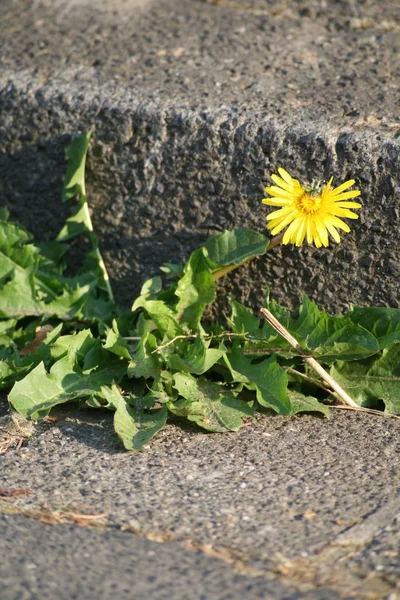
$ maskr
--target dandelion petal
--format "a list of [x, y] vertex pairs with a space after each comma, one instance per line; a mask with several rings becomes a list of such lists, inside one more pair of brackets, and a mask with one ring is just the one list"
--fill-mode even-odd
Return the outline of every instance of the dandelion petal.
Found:
[[348, 180], [332, 190], [333, 177], [329, 179], [322, 191], [304, 187], [283, 168], [278, 168], [279, 175], [273, 174], [271, 178], [275, 185], [265, 188], [266, 193], [272, 196], [261, 200], [264, 204], [280, 208], [273, 211], [266, 217], [268, 229], [275, 235], [287, 228], [282, 239], [283, 244], [292, 243], [299, 247], [306, 239], [307, 243], [314, 243], [315, 247], [329, 246], [329, 234], [337, 243], [341, 240], [338, 229], [349, 233], [350, 227], [340, 218], [353, 219], [360, 217], [349, 209], [358, 209], [363, 206], [358, 202], [348, 201], [361, 195], [359, 190], [348, 190], [356, 181]]

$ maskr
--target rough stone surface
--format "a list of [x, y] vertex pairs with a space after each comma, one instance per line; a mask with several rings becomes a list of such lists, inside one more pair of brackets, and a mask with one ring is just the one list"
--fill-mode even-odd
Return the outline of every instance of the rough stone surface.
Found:
[[41, 238], [55, 235], [70, 207], [60, 207], [59, 200], [65, 166], [63, 152], [72, 134], [93, 127], [94, 137], [88, 168], [88, 190], [94, 221], [119, 300], [129, 305], [144, 279], [156, 273], [160, 262], [183, 259], [211, 233], [236, 226], [263, 229], [266, 208], [259, 203], [270, 174], [282, 165], [301, 180], [355, 177], [365, 207], [341, 245], [325, 250], [285, 247], [239, 271], [227, 281], [225, 290], [255, 308], [261, 300], [266, 283], [272, 287], [274, 298], [293, 305], [303, 291], [329, 309], [346, 309], [350, 303], [400, 306], [396, 268], [400, 262], [399, 215], [399, 41], [400, 19], [397, 5], [392, 0], [347, 2], [231, 0], [165, 0], [161, 2], [122, 0], [115, 2], [4, 0], [0, 28], [0, 199], [9, 209]]
[[[53, 512], [68, 511], [93, 515], [106, 513], [107, 518], [99, 523], [105, 531], [105, 554], [120, 543], [131, 544], [135, 555], [145, 551], [142, 540], [128, 541], [120, 536], [113, 540], [112, 532], [120, 530], [166, 544], [165, 554], [171, 553], [179, 564], [182, 549], [192, 548], [214, 558], [211, 579], [218, 574], [221, 560], [231, 565], [233, 578], [238, 571], [255, 580], [254, 598], [264, 589], [264, 597], [290, 598], [290, 591], [306, 592], [323, 588], [346, 597], [381, 598], [395, 588], [400, 576], [399, 545], [400, 483], [399, 420], [337, 411], [329, 421], [308, 415], [291, 419], [263, 414], [237, 433], [218, 435], [201, 433], [189, 427], [167, 426], [144, 452], [123, 453], [113, 433], [112, 415], [98, 411], [80, 411], [71, 406], [59, 411], [57, 423], [42, 423], [20, 450], [10, 449], [0, 459], [1, 489], [32, 490], [22, 495], [0, 499], [0, 509], [7, 514], [19, 513], [35, 520], [48, 518]], [[66, 528], [49, 534], [58, 552], [75, 536], [75, 530]], [[4, 525], [23, 539], [25, 530], [31, 538], [29, 521], [20, 531], [12, 516]], [[278, 577], [284, 587], [270, 591], [271, 577]], [[44, 553], [52, 547], [42, 526]], [[243, 596], [239, 583], [238, 592], [225, 597], [239, 598]], [[84, 547], [74, 560], [79, 564], [84, 556]], [[146, 574], [141, 574], [138, 581], [147, 586]], [[193, 554], [184, 559], [192, 569]], [[214, 597], [211, 591], [194, 597]], [[7, 539], [20, 539], [9, 533]], [[208, 567], [200, 562], [199, 571]], [[331, 597], [321, 592], [320, 599]], [[1, 425], [6, 426], [6, 415]]]
[[[4, 517], [0, 518], [0, 533], [2, 541], [2, 554], [7, 557], [0, 566], [0, 591], [2, 600], [26, 600], [30, 599], [51, 600], [56, 596], [61, 600], [68, 600], [84, 598], [88, 600], [107, 600], [114, 598], [125, 600], [136, 598], [158, 600], [197, 598], [216, 600], [244, 597], [250, 600], [261, 598], [284, 598], [290, 600], [296, 598], [306, 598], [312, 600], [338, 600], [340, 595], [331, 590], [295, 595], [295, 588], [262, 577], [246, 576], [232, 572], [231, 566], [199, 552], [187, 552], [176, 543], [159, 544], [130, 534], [109, 530], [105, 532], [69, 525], [52, 526], [30, 521], [22, 517]], [[15, 550], [18, 542], [18, 556]], [[11, 568], [11, 556], [14, 561]]]

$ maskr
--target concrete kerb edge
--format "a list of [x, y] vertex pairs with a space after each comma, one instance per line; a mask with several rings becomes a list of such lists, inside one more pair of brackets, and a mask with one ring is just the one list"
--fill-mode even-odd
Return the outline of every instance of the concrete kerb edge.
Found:
[[[326, 179], [335, 174], [334, 184], [345, 178], [354, 178], [361, 189], [364, 206], [356, 233], [357, 247], [366, 248], [369, 243], [367, 233], [376, 230], [376, 216], [378, 212], [383, 224], [377, 235], [384, 239], [385, 223], [393, 223], [400, 170], [400, 143], [373, 130], [361, 131], [338, 130], [326, 123], [281, 123], [266, 115], [249, 115], [222, 105], [217, 111], [162, 103], [130, 94], [124, 96], [116, 86], [96, 87], [81, 79], [77, 80], [72, 87], [57, 79], [42, 85], [26, 72], [14, 77], [7, 73], [0, 82], [0, 113], [4, 114], [1, 124], [4, 155], [38, 144], [43, 147], [47, 140], [62, 138], [65, 143], [75, 133], [94, 128], [94, 144], [106, 148], [108, 152], [92, 153], [90, 178], [95, 182], [98, 169], [103, 172], [102, 189], [121, 186], [125, 191], [113, 193], [128, 196], [133, 220], [141, 222], [143, 206], [153, 206], [157, 217], [167, 203], [171, 203], [170, 217], [176, 216], [179, 225], [169, 231], [168, 241], [185, 257], [202, 242], [207, 234], [226, 228], [246, 226], [260, 229], [265, 212], [260, 203], [268, 174], [281, 165], [301, 180]], [[92, 207], [101, 209], [97, 220], [101, 237], [108, 227], [100, 222], [108, 208], [104, 199], [94, 191]], [[148, 230], [158, 235], [164, 225], [156, 219], [149, 219]], [[314, 250], [306, 248], [300, 252], [298, 264], [312, 260]], [[159, 181], [170, 186], [170, 198], [164, 199], [157, 187]], [[156, 251], [153, 262], [148, 256], [145, 266], [159, 267], [160, 261]], [[168, 247], [160, 259], [166, 262], [171, 259]], [[194, 197], [199, 199], [200, 209], [190, 206]], [[199, 169], [205, 172], [197, 179], [193, 176]], [[177, 200], [173, 198], [175, 185], [179, 191]], [[141, 273], [141, 260], [135, 270]], [[134, 151], [136, 163], [131, 162]], [[354, 247], [354, 238], [348, 243]]]

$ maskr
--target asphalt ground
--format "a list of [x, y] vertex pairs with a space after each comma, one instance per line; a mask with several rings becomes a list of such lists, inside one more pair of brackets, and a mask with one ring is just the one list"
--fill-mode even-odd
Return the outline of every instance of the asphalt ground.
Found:
[[303, 592], [298, 595], [295, 587], [250, 571], [250, 575], [233, 569], [229, 564], [196, 550], [187, 551], [175, 542], [161, 544], [122, 532], [101, 531], [69, 525], [46, 525], [28, 522], [23, 517], [7, 518], [0, 521], [3, 553], [15, 555], [15, 545], [18, 544], [18, 556], [11, 569], [8, 561], [0, 567], [1, 579], [0, 590], [5, 600], [45, 599], [58, 598], [65, 600], [77, 599], [148, 598], [157, 600], [174, 598], [185, 600], [192, 598], [207, 599], [250, 598], [283, 598], [287, 599], [302, 598], [335, 600], [340, 597], [338, 593], [325, 588], [318, 592]]
[[[383, 598], [395, 592], [400, 573], [399, 550], [400, 485], [399, 420], [387, 417], [334, 411], [330, 421], [309, 415], [289, 419], [261, 413], [251, 424], [232, 434], [205, 434], [178, 423], [167, 426], [144, 452], [124, 453], [113, 431], [112, 415], [99, 411], [80, 411], [73, 404], [57, 413], [57, 422], [44, 423], [27, 432], [25, 423], [10, 424], [8, 415], [3, 416], [2, 429], [12, 427], [15, 436], [30, 435], [18, 451], [16, 438], [1, 458], [2, 526], [7, 546], [2, 561], [7, 577], [8, 598], [18, 598], [24, 585], [28, 597], [51, 598], [51, 586], [39, 581], [43, 566], [51, 581], [57, 581], [62, 598], [84, 597], [79, 590], [89, 585], [86, 597], [107, 597], [104, 580], [119, 586], [118, 597], [129, 587], [134, 597], [163, 598], [164, 591], [174, 598], [253, 598], [338, 597]], [[140, 566], [148, 551], [156, 553], [145, 570]], [[130, 556], [136, 557], [131, 571], [124, 569]], [[114, 557], [105, 573], [104, 569], [110, 555]], [[85, 574], [72, 581], [71, 573]], [[41, 548], [36, 553], [34, 539]]]

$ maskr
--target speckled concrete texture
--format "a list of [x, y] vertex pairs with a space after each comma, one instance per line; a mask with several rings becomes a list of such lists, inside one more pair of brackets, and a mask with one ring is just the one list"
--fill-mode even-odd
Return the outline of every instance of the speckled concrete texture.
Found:
[[[231, 565], [232, 577], [239, 571], [252, 579], [262, 577], [256, 582], [255, 595], [264, 589], [265, 597], [287, 598], [293, 592], [318, 591], [322, 588], [340, 593], [340, 597], [381, 598], [395, 589], [400, 576], [399, 545], [400, 483], [399, 420], [337, 411], [329, 421], [311, 415], [287, 419], [263, 413], [237, 433], [218, 435], [205, 434], [186, 426], [168, 425], [142, 453], [124, 453], [113, 432], [112, 415], [98, 411], [78, 411], [73, 405], [59, 410], [57, 423], [42, 423], [20, 450], [10, 449], [0, 459], [1, 489], [31, 490], [20, 496], [5, 497], [1, 502], [1, 510], [10, 516], [4, 525], [13, 529], [16, 516], [26, 515], [25, 530], [30, 531], [30, 523], [41, 519], [40, 512], [67, 511], [92, 515], [106, 514], [101, 523], [103, 533], [89, 534], [101, 537], [106, 532], [106, 548], [112, 547], [112, 531], [159, 541], [160, 552], [172, 553], [179, 564], [181, 552], [197, 552], [213, 557], [218, 571], [221, 561]], [[59, 553], [76, 530], [65, 528], [54, 534], [55, 546]], [[285, 586], [269, 593], [272, 577]], [[134, 552], [140, 552], [142, 541], [131, 541]], [[216, 597], [241, 598], [240, 585], [236, 594]], [[206, 592], [188, 597], [215, 598]], [[41, 524], [43, 537], [47, 529]]]
[[[351, 234], [344, 236], [343, 244], [325, 250], [285, 247], [239, 271], [225, 282], [225, 292], [253, 307], [260, 306], [266, 284], [273, 288], [273, 297], [293, 306], [303, 291], [331, 310], [345, 310], [351, 303], [399, 306], [398, 281], [400, 271], [399, 196], [399, 43], [400, 19], [397, 4], [391, 0], [358, 2], [347, 0], [326, 3], [321, 0], [282, 1], [242, 0], [164, 0], [160, 2], [121, 0], [114, 2], [4, 0], [0, 32], [0, 197], [13, 214], [42, 238], [56, 234], [69, 208], [59, 204], [64, 167], [64, 150], [72, 134], [92, 127], [95, 133], [88, 166], [88, 191], [95, 224], [118, 298], [128, 306], [144, 279], [156, 273], [160, 262], [183, 260], [210, 234], [238, 225], [263, 230], [266, 207], [260, 203], [269, 175], [282, 165], [301, 180], [325, 179], [334, 174], [336, 183], [353, 176], [362, 192], [363, 208]], [[214, 306], [221, 314], [223, 301]]]
[[56, 597], [62, 600], [102, 600], [119, 599], [185, 600], [189, 598], [216, 600], [244, 597], [249, 599], [282, 598], [289, 600], [300, 598], [315, 600], [339, 600], [339, 594], [327, 588], [319, 592], [297, 594], [295, 588], [261, 576], [255, 577], [234, 573], [229, 565], [198, 552], [187, 552], [176, 543], [159, 544], [130, 534], [111, 530], [101, 531], [69, 525], [52, 526], [31, 521], [22, 517], [0, 517], [0, 533], [2, 541], [2, 553], [7, 559], [0, 564], [0, 591], [2, 600], [51, 600]]

